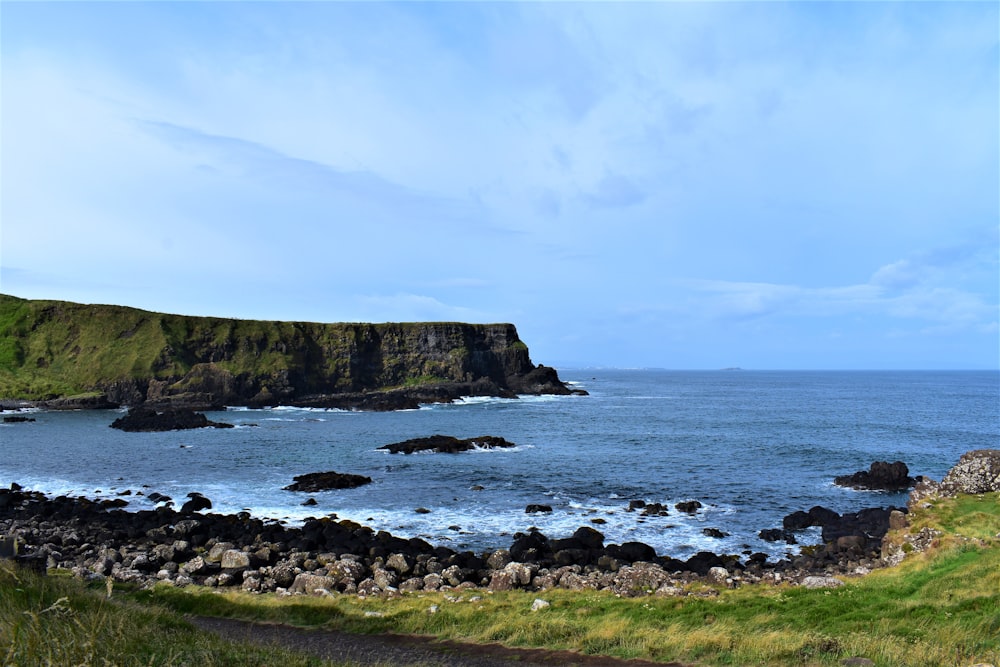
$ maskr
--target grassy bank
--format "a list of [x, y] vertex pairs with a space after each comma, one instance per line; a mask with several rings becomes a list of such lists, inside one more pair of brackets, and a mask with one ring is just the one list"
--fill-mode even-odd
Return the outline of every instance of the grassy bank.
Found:
[[[280, 663], [245, 647], [232, 647], [195, 632], [181, 618], [186, 613], [283, 622], [301, 627], [338, 629], [361, 633], [403, 632], [469, 642], [499, 642], [511, 646], [576, 650], [585, 653], [703, 665], [839, 665], [846, 657], [864, 657], [879, 665], [963, 665], [1000, 661], [1000, 493], [941, 500], [911, 515], [911, 532], [927, 527], [943, 532], [929, 552], [911, 554], [901, 565], [849, 580], [840, 588], [813, 590], [798, 587], [748, 586], [730, 591], [695, 583], [686, 596], [624, 599], [593, 591], [566, 591], [489, 593], [472, 590], [407, 594], [390, 599], [349, 596], [306, 598], [163, 587], [121, 594], [123, 606], [107, 602], [105, 592], [60, 577], [32, 578], [15, 583], [10, 572], [0, 575], [0, 633], [11, 632], [16, 655], [45, 656], [54, 651], [76, 651], [66, 660], [52, 660], [53, 664], [208, 664], [313, 664], [303, 659], [281, 658]], [[550, 606], [531, 611], [535, 598], [544, 599]], [[45, 660], [21, 662], [7, 657], [7, 664], [45, 664]], [[78, 658], [94, 655], [89, 663]]]
[[181, 615], [162, 606], [141, 604], [123, 599], [115, 592], [109, 601], [107, 591], [86, 587], [79, 581], [63, 576], [44, 576], [16, 567], [10, 562], [0, 561], [0, 664], [12, 667], [60, 666], [95, 667], [176, 667], [195, 665], [210, 667], [271, 667], [278, 664], [296, 667], [328, 667], [331, 663], [283, 651], [227, 642], [191, 626]]

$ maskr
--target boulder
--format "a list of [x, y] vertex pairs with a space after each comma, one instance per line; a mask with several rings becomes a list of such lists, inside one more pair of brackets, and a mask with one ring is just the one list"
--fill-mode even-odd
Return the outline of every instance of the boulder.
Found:
[[693, 514], [703, 506], [698, 500], [692, 500], [690, 501], [683, 501], [676, 504], [675, 509], [684, 513]]
[[525, 513], [531, 514], [532, 513], [550, 513], [554, 510], [551, 506], [543, 504], [530, 504], [526, 506]]
[[909, 488], [915, 484], [916, 480], [909, 476], [909, 470], [905, 463], [898, 461], [891, 463], [883, 461], [876, 461], [871, 464], [869, 471], [859, 471], [849, 475], [835, 476], [834, 483], [841, 486], [862, 490], [901, 491]]
[[212, 504], [210, 500], [198, 492], [193, 492], [188, 494], [189, 500], [184, 503], [180, 511], [183, 513], [191, 513], [193, 512], [212, 508]]
[[336, 591], [336, 580], [330, 577], [305, 573], [301, 573], [296, 576], [292, 584], [288, 589], [290, 593], [294, 593], [312, 595], [327, 594]]
[[967, 452], [960, 457], [959, 461], [945, 476], [940, 485], [940, 494], [948, 496], [955, 495], [959, 493], [970, 494], [978, 494], [994, 492], [1000, 492], [1000, 449], [986, 449]]
[[782, 529], [765, 529], [758, 532], [758, 537], [767, 542], [773, 542], [784, 541], [788, 544], [797, 544], [797, 541], [794, 535], [790, 530]]

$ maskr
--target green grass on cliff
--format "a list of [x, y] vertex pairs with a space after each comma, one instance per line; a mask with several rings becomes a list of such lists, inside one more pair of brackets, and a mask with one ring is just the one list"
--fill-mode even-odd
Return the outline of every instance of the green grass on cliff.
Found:
[[[0, 294], [0, 398], [34, 400], [77, 395], [102, 389], [118, 380], [156, 379], [170, 382], [171, 392], [200, 391], [198, 374], [187, 374], [199, 364], [208, 364], [235, 377], [253, 378], [256, 384], [277, 394], [293, 382], [298, 393], [323, 393], [415, 385], [429, 379], [459, 381], [466, 379], [472, 357], [469, 337], [490, 327], [500, 327], [507, 341], [505, 350], [496, 350], [528, 364], [527, 350], [510, 325], [471, 325], [454, 323], [333, 324], [244, 320], [162, 314], [119, 306], [89, 305], [57, 301], [27, 300]], [[487, 344], [485, 333], [477, 343]]]

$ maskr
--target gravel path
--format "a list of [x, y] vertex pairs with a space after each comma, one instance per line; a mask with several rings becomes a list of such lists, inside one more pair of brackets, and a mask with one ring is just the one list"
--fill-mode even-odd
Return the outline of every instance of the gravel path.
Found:
[[543, 665], [565, 667], [684, 667], [678, 663], [656, 663], [638, 660], [626, 660], [539, 649], [513, 649], [491, 644], [487, 645], [440, 641], [422, 637], [398, 635], [361, 635], [328, 630], [307, 630], [284, 625], [255, 623], [232, 619], [201, 617], [189, 617], [193, 625], [228, 639], [284, 648], [307, 653], [331, 661], [349, 661], [355, 664], [401, 667], [522, 667], [526, 665]]

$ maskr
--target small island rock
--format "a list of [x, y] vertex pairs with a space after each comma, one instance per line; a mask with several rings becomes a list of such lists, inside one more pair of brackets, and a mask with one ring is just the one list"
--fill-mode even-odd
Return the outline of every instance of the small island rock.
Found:
[[293, 491], [312, 492], [337, 489], [355, 488], [372, 482], [371, 478], [366, 476], [327, 471], [300, 475], [293, 477], [294, 483], [283, 488], [283, 490]]
[[416, 452], [427, 451], [442, 453], [455, 453], [477, 449], [511, 448], [517, 446], [501, 437], [493, 436], [483, 436], [466, 439], [461, 439], [451, 436], [439, 435], [412, 439], [379, 447], [380, 450], [386, 450], [393, 454], [398, 453], [411, 454]]

